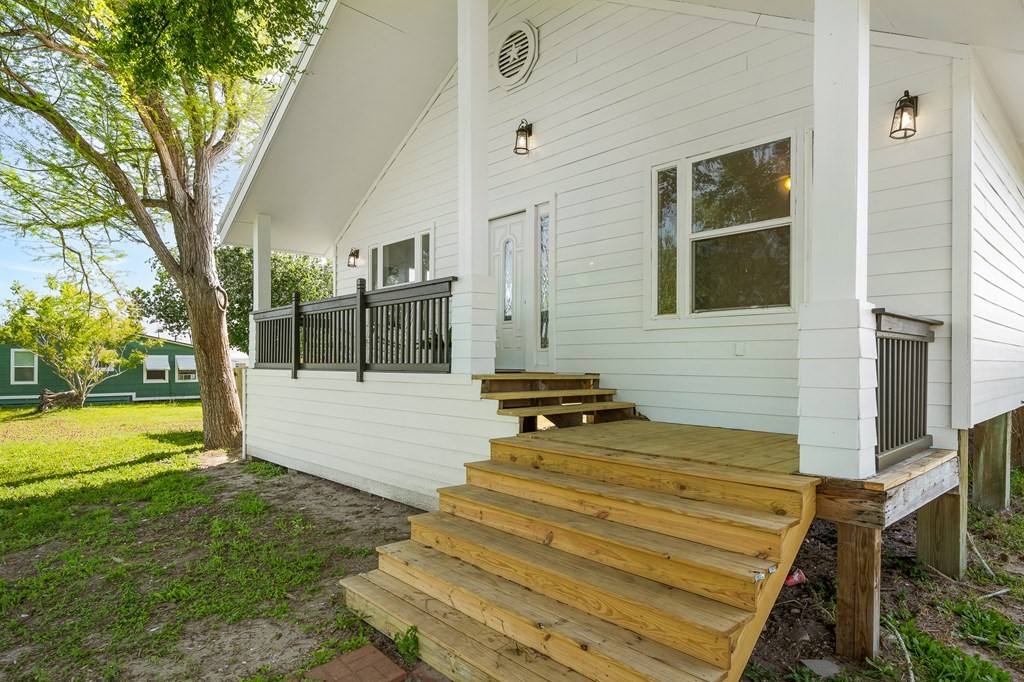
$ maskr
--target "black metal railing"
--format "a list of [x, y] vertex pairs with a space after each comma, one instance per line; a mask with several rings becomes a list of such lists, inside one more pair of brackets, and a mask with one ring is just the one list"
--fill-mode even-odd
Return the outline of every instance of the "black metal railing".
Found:
[[451, 365], [451, 287], [456, 278], [452, 277], [367, 292], [364, 279], [358, 280], [356, 294], [303, 303], [295, 296], [292, 304], [254, 313], [256, 339], [254, 369], [290, 369], [294, 379], [299, 369], [355, 371], [357, 381], [362, 381], [364, 371], [449, 373]]
[[876, 457], [879, 471], [932, 446], [932, 438], [927, 433], [928, 346], [934, 341], [934, 333], [929, 327], [943, 323], [936, 320], [888, 312], [884, 309], [875, 309], [877, 354], [877, 411], [876, 426], [877, 434]]

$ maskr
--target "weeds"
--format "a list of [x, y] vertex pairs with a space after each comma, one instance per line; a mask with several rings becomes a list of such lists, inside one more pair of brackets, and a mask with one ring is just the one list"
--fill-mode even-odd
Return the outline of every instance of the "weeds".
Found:
[[396, 648], [406, 662], [411, 664], [416, 662], [419, 658], [419, 643], [417, 626], [412, 625], [403, 633], [394, 633], [393, 640]]

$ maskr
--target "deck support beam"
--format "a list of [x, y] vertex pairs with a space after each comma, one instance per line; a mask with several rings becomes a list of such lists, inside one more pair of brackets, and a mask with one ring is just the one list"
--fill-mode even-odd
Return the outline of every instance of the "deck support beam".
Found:
[[814, 28], [813, 118], [814, 122], [812, 213], [815, 217], [808, 239], [810, 247], [807, 302], [800, 308], [799, 333], [799, 435], [801, 473], [862, 480], [875, 474], [876, 354], [872, 306], [867, 300], [869, 42], [870, 0], [816, 0]]
[[842, 523], [838, 523], [836, 634], [836, 648], [838, 656], [857, 662], [876, 655], [879, 649], [880, 623], [881, 529]]
[[1012, 423], [1011, 415], [1007, 413], [978, 424], [974, 427], [974, 484], [971, 502], [980, 509], [993, 510], [1006, 509], [1010, 503], [1011, 445], [1012, 439], [1011, 435]]
[[959, 446], [958, 450], [960, 483], [958, 488], [948, 492], [920, 508], [917, 513], [917, 556], [920, 561], [955, 579], [961, 579], [967, 571], [968, 473], [968, 460], [969, 432], [962, 429], [959, 433]]
[[453, 284], [452, 316], [453, 374], [487, 374], [494, 371], [496, 321], [495, 317], [496, 299], [495, 279], [489, 274], [488, 185], [488, 143], [489, 13], [488, 0], [458, 0], [458, 116], [458, 281]]

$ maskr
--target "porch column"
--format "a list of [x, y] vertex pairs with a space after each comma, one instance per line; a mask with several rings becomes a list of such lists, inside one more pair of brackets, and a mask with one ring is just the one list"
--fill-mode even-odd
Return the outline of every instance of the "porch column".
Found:
[[[271, 298], [271, 218], [267, 215], [259, 214], [253, 224], [253, 294], [252, 303], [253, 311], [267, 309], [272, 307]], [[250, 315], [250, 343], [249, 354], [250, 358], [255, 358], [255, 325]]]
[[452, 373], [490, 373], [494, 371], [496, 290], [494, 278], [489, 275], [487, 120], [488, 92], [488, 37], [489, 9], [487, 0], [458, 0], [458, 219], [459, 279], [453, 287], [452, 339], [453, 343]]
[[271, 216], [261, 214], [257, 216], [253, 224], [253, 310], [262, 310], [272, 307], [271, 298], [271, 250], [270, 246], [271, 234]]
[[800, 309], [799, 338], [799, 420], [800, 470], [805, 473], [857, 479], [875, 474], [876, 354], [872, 308], [867, 299], [867, 241], [869, 34], [869, 0], [816, 0], [814, 27], [814, 135], [808, 300]]

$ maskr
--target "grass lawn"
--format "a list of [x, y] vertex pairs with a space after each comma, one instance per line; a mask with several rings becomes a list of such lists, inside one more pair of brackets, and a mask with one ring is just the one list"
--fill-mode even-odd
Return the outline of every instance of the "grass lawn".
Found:
[[[221, 453], [202, 453], [201, 409], [198, 403], [103, 406], [39, 415], [28, 409], [0, 409], [0, 680], [185, 679], [279, 679], [327, 660], [334, 654], [367, 641], [362, 625], [344, 616], [334, 587], [339, 576], [373, 567], [373, 545], [402, 536], [406, 508], [396, 505], [382, 512], [383, 525], [345, 524], [343, 509], [325, 524], [330, 505], [301, 497], [311, 493], [332, 498], [317, 486], [334, 486], [263, 463], [231, 462]], [[380, 506], [391, 504], [365, 495]]]

